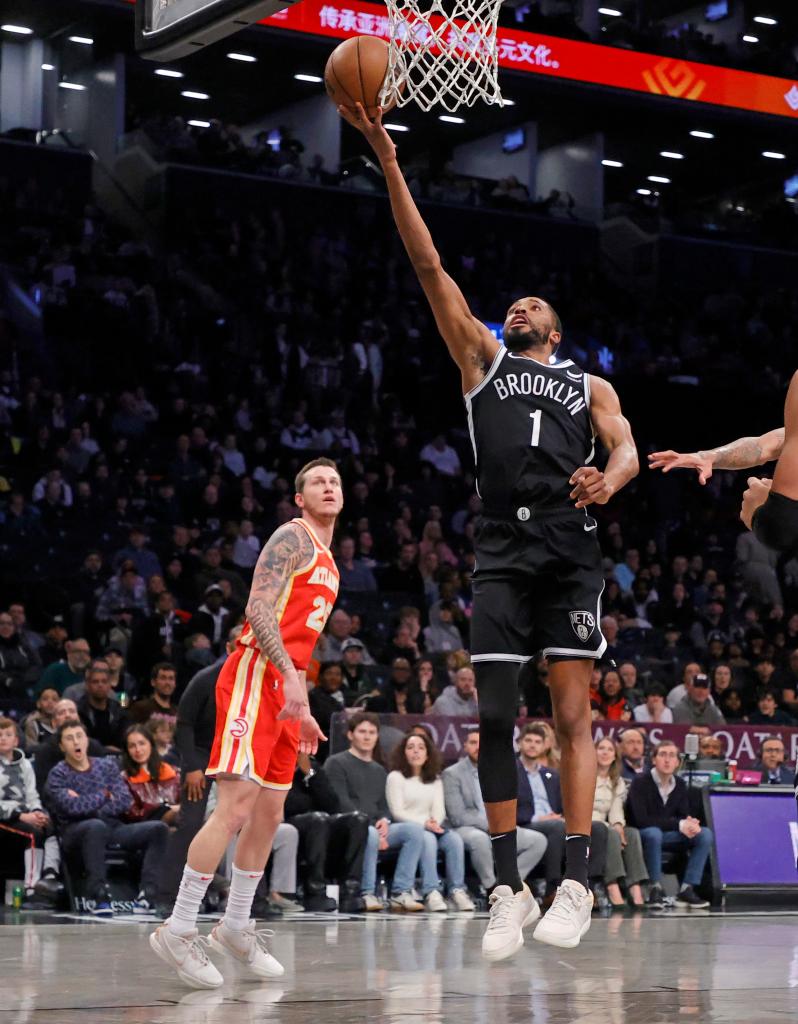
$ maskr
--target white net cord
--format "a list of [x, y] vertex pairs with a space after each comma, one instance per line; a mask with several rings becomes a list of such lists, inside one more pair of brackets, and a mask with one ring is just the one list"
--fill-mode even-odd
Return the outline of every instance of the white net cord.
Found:
[[380, 96], [381, 104], [403, 106], [413, 100], [426, 112], [437, 104], [452, 112], [461, 107], [470, 107], [479, 99], [489, 104], [503, 104], [497, 77], [498, 64], [497, 27], [499, 10], [502, 0], [447, 0], [446, 9], [440, 0], [386, 0], [390, 18], [390, 34], [388, 72]]

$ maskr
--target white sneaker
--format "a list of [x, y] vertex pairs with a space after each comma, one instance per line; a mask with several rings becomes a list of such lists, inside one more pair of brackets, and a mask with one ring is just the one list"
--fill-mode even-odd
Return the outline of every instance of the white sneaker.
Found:
[[562, 948], [575, 948], [590, 927], [593, 904], [593, 894], [575, 881], [566, 878], [558, 888], [555, 898], [550, 908], [538, 925], [533, 936], [538, 941]]
[[426, 897], [424, 902], [426, 910], [430, 912], [447, 912], [447, 905], [440, 891], [436, 890], [431, 890]]
[[242, 930], [230, 929], [222, 920], [213, 928], [208, 938], [210, 947], [220, 953], [228, 955], [245, 965], [256, 975], [266, 978], [274, 978], [283, 976], [285, 972], [284, 968], [268, 950], [267, 940], [275, 935], [273, 931], [266, 929], [256, 930], [256, 920], [250, 920], [246, 928]]
[[208, 940], [198, 934], [196, 929], [185, 936], [178, 936], [169, 931], [168, 921], [156, 929], [149, 937], [151, 948], [163, 960], [175, 969], [181, 980], [191, 987], [201, 989], [210, 989], [217, 988], [223, 984], [223, 977], [210, 960], [206, 951]]
[[469, 912], [475, 910], [475, 905], [470, 896], [466, 890], [458, 888], [453, 890], [450, 894], [451, 901], [453, 902], [454, 906], [457, 911]]
[[376, 912], [383, 911], [385, 908], [384, 902], [371, 892], [361, 895], [364, 903], [364, 912]]
[[390, 897], [390, 910], [394, 912], [419, 912], [425, 909], [424, 904], [414, 899], [410, 892], [404, 892]]
[[510, 886], [502, 885], [496, 887], [490, 897], [490, 920], [482, 941], [482, 954], [485, 959], [492, 961], [499, 961], [511, 956], [524, 945], [523, 928], [535, 922], [540, 915], [540, 908], [525, 883], [521, 892], [514, 894]]

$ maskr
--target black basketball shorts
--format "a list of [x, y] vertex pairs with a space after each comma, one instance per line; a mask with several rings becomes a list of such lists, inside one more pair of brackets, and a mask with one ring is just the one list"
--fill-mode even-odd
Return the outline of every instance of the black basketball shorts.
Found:
[[608, 647], [599, 625], [601, 595], [604, 588], [601, 552], [596, 535], [597, 521], [583, 512], [569, 509], [537, 516], [524, 506], [515, 511], [515, 518], [479, 518], [475, 529], [476, 566], [473, 578], [473, 602], [471, 624], [471, 656], [473, 662], [506, 661], [523, 664], [538, 653], [565, 658], [599, 659]]

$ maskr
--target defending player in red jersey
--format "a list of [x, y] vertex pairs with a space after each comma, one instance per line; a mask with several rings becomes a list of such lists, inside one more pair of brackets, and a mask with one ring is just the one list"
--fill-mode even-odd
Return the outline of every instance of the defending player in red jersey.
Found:
[[[223, 667], [216, 685], [216, 732], [207, 773], [217, 779], [217, 806], [192, 843], [172, 916], [149, 937], [152, 948], [189, 986], [200, 988], [217, 988], [224, 980], [207, 955], [204, 945], [237, 959], [260, 977], [280, 977], [284, 970], [268, 950], [250, 915], [252, 902], [269, 855], [295, 769], [297, 752], [315, 753], [319, 741], [326, 738], [310, 713], [305, 674], [313, 649], [334, 605], [340, 578], [330, 550], [335, 523], [343, 503], [340, 477], [333, 461], [322, 457], [307, 464], [296, 477], [296, 503], [303, 514], [280, 527], [264, 546], [256, 566], [243, 629], [235, 650]], [[199, 938], [195, 922], [209, 883], [231, 839], [238, 837], [226, 914], [207, 939]]]

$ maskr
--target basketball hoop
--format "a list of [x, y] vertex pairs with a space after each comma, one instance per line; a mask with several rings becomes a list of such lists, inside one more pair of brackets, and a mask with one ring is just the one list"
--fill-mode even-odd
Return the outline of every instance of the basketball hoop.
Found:
[[380, 95], [381, 104], [403, 106], [413, 99], [425, 112], [438, 104], [451, 111], [470, 106], [480, 99], [489, 104], [503, 104], [497, 77], [498, 53], [496, 37], [499, 10], [502, 0], [446, 0], [446, 7], [443, 0], [386, 0], [390, 18], [390, 33], [388, 73]]

